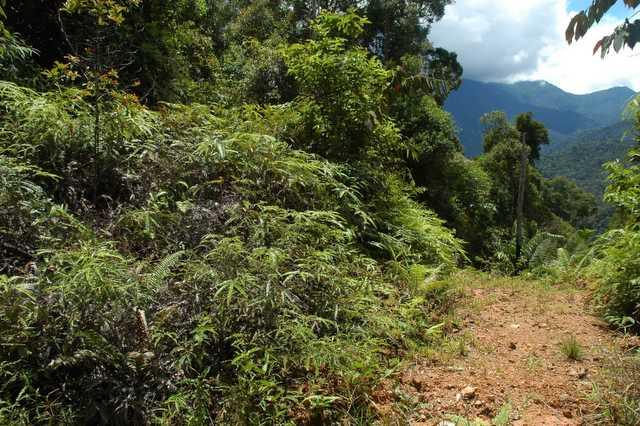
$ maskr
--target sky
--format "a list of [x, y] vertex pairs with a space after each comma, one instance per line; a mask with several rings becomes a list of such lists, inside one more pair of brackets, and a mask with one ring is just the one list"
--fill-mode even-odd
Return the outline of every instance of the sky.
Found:
[[454, 4], [447, 6], [445, 17], [433, 25], [430, 37], [434, 45], [457, 52], [459, 61], [465, 69], [464, 77], [483, 81], [502, 82], [512, 82], [522, 80], [545, 80], [571, 93], [582, 94], [617, 86], [627, 86], [640, 92], [640, 48], [622, 50], [619, 54], [612, 53], [602, 60], [599, 55], [592, 55], [593, 47], [598, 40], [609, 33], [628, 16], [634, 13], [622, 4], [621, 0], [602, 21], [591, 29], [585, 38], [569, 46], [565, 40], [565, 28], [574, 14], [591, 4], [591, 0], [455, 0]]

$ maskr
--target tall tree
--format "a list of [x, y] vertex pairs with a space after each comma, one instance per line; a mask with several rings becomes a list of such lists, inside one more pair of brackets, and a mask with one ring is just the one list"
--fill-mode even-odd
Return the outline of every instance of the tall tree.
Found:
[[548, 131], [542, 122], [535, 120], [531, 112], [523, 113], [517, 116], [516, 121], [516, 128], [520, 133], [525, 135], [526, 144], [530, 147], [529, 161], [533, 163], [535, 161], [539, 159], [540, 153], [540, 146], [548, 144], [550, 143]]
[[[82, 89], [81, 94], [88, 99], [92, 106], [93, 126], [93, 155], [94, 175], [93, 202], [96, 206], [102, 189], [100, 188], [102, 151], [111, 149], [102, 146], [103, 139], [102, 134], [104, 106], [112, 99], [120, 96], [119, 73], [133, 63], [135, 52], [127, 49], [127, 45], [121, 46], [118, 29], [123, 23], [128, 12], [140, 5], [141, 0], [108, 0], [100, 2], [93, 0], [67, 0], [59, 12], [59, 19], [63, 35], [70, 48], [72, 53], [66, 57], [66, 63], [58, 63], [48, 74], [53, 77], [77, 83]], [[64, 21], [67, 16], [73, 17], [73, 27], [65, 26]]]
[[[127, 10], [125, 22], [118, 29], [118, 48], [137, 52], [130, 66], [120, 72], [120, 81], [140, 81], [134, 92], [148, 105], [159, 101], [178, 102], [219, 102], [231, 104], [247, 96], [257, 103], [277, 103], [290, 100], [294, 97], [278, 46], [305, 41], [314, 35], [310, 23], [323, 11], [346, 13], [351, 9], [369, 20], [358, 40], [359, 45], [378, 55], [388, 68], [398, 66], [405, 55], [421, 56], [425, 62], [424, 74], [446, 81], [447, 93], [459, 84], [461, 69], [455, 56], [441, 49], [433, 49], [427, 38], [431, 24], [442, 17], [446, 6], [452, 0], [395, 0], [391, 1], [321, 0], [312, 1], [286, 0], [234, 0], [224, 1], [184, 0], [146, 0], [137, 8]], [[92, 1], [78, 0], [25, 0], [8, 4], [8, 20], [11, 31], [25, 34], [27, 44], [42, 52], [37, 61], [42, 68], [48, 69], [69, 54], [77, 55], [65, 40], [64, 32], [60, 28], [59, 9], [66, 4], [120, 5], [127, 2], [119, 0]], [[83, 21], [63, 14], [63, 23], [67, 33], [84, 28]], [[440, 103], [445, 98], [434, 92]]]
[[544, 124], [534, 119], [532, 112], [522, 113], [515, 118], [515, 125], [509, 122], [505, 113], [501, 111], [495, 111], [484, 115], [480, 120], [485, 127], [484, 144], [484, 149], [485, 153], [492, 151], [495, 146], [506, 141], [517, 143], [520, 139], [522, 133], [526, 134], [526, 142], [530, 149], [529, 159], [532, 164], [535, 160], [539, 159], [540, 146], [549, 143], [549, 134]]
[[433, 95], [437, 102], [442, 106], [451, 92], [457, 90], [462, 83], [463, 68], [457, 59], [457, 54], [442, 48], [436, 48], [427, 50], [425, 57], [425, 67], [424, 72], [432, 81], [445, 83], [444, 90], [434, 90]]
[[481, 118], [485, 127], [484, 138], [484, 155], [479, 158], [480, 163], [491, 177], [493, 186], [491, 199], [495, 202], [497, 210], [496, 219], [499, 225], [506, 228], [510, 228], [515, 220], [519, 183], [522, 146], [521, 138], [522, 132], [526, 133], [529, 163], [526, 172], [528, 178], [524, 208], [526, 220], [535, 220], [541, 223], [548, 219], [548, 210], [544, 205], [541, 192], [544, 184], [544, 180], [534, 166], [534, 161], [541, 144], [548, 142], [548, 133], [542, 124], [533, 119], [530, 113], [521, 114], [516, 118], [515, 123], [511, 123], [504, 112], [496, 111], [487, 114]]

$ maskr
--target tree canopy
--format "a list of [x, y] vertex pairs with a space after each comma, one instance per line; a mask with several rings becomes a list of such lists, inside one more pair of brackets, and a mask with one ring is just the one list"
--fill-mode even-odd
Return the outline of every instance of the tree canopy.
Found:
[[550, 143], [549, 134], [543, 123], [534, 119], [531, 112], [519, 114], [516, 118], [516, 128], [520, 134], [524, 136], [526, 144], [529, 146], [530, 150], [529, 158], [532, 163], [540, 158], [540, 149], [541, 145], [546, 145]]

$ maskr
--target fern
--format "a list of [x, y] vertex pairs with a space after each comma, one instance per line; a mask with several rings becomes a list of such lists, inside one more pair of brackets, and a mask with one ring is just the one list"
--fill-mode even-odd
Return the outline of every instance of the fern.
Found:
[[533, 267], [539, 266], [550, 260], [556, 252], [558, 245], [562, 243], [565, 239], [563, 236], [539, 231], [534, 236], [526, 242], [523, 248], [523, 256], [527, 264]]
[[172, 269], [176, 267], [180, 262], [182, 258], [186, 253], [186, 251], [179, 251], [167, 256], [159, 262], [149, 274], [145, 278], [145, 284], [151, 288], [159, 288], [165, 281], [170, 274]]

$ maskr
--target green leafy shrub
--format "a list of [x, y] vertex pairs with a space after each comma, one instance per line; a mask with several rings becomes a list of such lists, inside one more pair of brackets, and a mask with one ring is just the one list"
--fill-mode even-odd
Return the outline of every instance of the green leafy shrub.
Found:
[[[86, 224], [73, 213], [57, 207], [43, 211], [44, 220], [52, 224], [50, 232], [33, 247], [38, 266], [35, 274], [15, 274], [1, 279], [0, 308], [3, 338], [9, 350], [0, 353], [2, 414], [7, 421], [28, 423], [62, 419], [70, 423], [96, 423], [143, 424], [154, 421], [168, 424], [239, 423], [312, 421], [331, 422], [371, 416], [367, 394], [397, 362], [395, 357], [429, 340], [438, 308], [447, 306], [448, 292], [433, 292], [423, 283], [452, 269], [463, 255], [460, 243], [440, 219], [411, 199], [415, 191], [394, 173], [376, 175], [380, 186], [354, 176], [350, 168], [289, 147], [276, 136], [297, 115], [268, 108], [221, 110], [212, 107], [167, 105], [157, 112], [134, 107], [141, 115], [123, 116], [122, 129], [139, 129], [139, 117], [148, 117], [144, 141], [114, 153], [114, 175], [125, 190], [110, 193], [115, 206]], [[61, 194], [66, 181], [88, 182], [84, 171], [46, 160], [25, 145], [31, 120], [54, 120], [37, 125], [54, 129], [58, 115], [35, 115], [19, 123], [5, 123], [18, 138], [1, 140], [8, 153], [65, 176], [46, 185], [52, 193]], [[60, 126], [60, 133], [48, 138], [43, 148], [82, 157], [90, 151], [74, 151], [69, 132]], [[64, 116], [65, 127], [82, 128], [86, 106], [78, 104], [76, 114]]]
[[294, 44], [288, 47], [284, 58], [290, 73], [295, 79], [300, 91], [297, 106], [301, 114], [303, 126], [295, 139], [301, 148], [320, 154], [329, 159], [341, 161], [365, 159], [369, 162], [387, 164], [398, 158], [402, 148], [399, 135], [392, 121], [384, 114], [385, 92], [389, 85], [392, 75], [377, 58], [369, 56], [368, 51], [355, 43], [368, 21], [354, 13], [350, 12], [342, 15], [322, 14], [313, 24], [315, 38], [304, 44]]
[[[176, 30], [174, 45], [160, 44], [171, 51], [201, 47], [212, 51], [228, 41], [233, 45], [213, 60], [210, 54], [184, 54], [168, 65], [167, 87], [151, 87], [141, 100], [122, 90], [132, 70], [103, 70], [99, 63], [88, 64], [91, 72], [79, 77], [72, 73], [84, 59], [72, 58], [47, 73], [70, 79], [39, 91], [0, 81], [0, 177], [10, 190], [0, 196], [2, 241], [26, 241], [24, 258], [2, 251], [2, 261], [12, 265], [0, 277], [0, 424], [276, 424], [372, 422], [375, 416], [368, 393], [397, 367], [403, 355], [429, 341], [456, 295], [452, 289], [438, 281], [465, 258], [461, 242], [436, 214], [422, 205], [406, 164], [411, 148], [387, 113], [386, 96], [393, 73], [359, 43], [368, 21], [351, 12], [339, 15], [322, 14], [312, 26], [312, 39], [274, 49], [288, 38], [262, 32], [283, 13], [262, 1], [236, 17], [228, 4], [224, 8], [235, 20], [221, 40], [197, 41], [206, 34], [191, 30], [163, 6], [144, 8], [155, 19], [167, 15], [168, 27]], [[90, 13], [85, 22], [115, 18], [121, 30], [115, 35], [102, 31], [105, 46], [112, 46], [130, 30], [127, 19], [142, 19], [137, 8], [120, 7], [117, 1], [102, 11], [87, 2], [66, 2], [71, 11]], [[454, 138], [452, 122], [429, 97], [421, 104], [443, 128], [428, 141], [450, 145]], [[153, 109], [142, 104], [146, 95], [209, 100], [209, 95], [221, 104], [156, 104]], [[204, 3], [198, 1], [197, 10], [174, 9], [200, 23], [211, 18]], [[142, 46], [142, 56], [153, 62], [163, 55], [151, 46]], [[164, 35], [155, 22], [139, 26], [144, 33]], [[170, 81], [178, 72], [203, 72], [181, 81]], [[297, 95], [290, 103], [261, 106], [246, 103], [292, 100]], [[265, 28], [243, 28], [244, 18]], [[205, 80], [203, 93], [193, 93], [199, 80]], [[146, 84], [160, 71], [145, 71]], [[78, 41], [83, 47], [97, 41], [89, 37]], [[26, 260], [32, 261], [28, 270], [17, 268]], [[91, 33], [84, 25], [75, 36]], [[197, 56], [194, 66], [183, 61]], [[86, 55], [98, 58], [96, 49]]]
[[[619, 163], [607, 164], [610, 184], [606, 194], [605, 199], [619, 208], [626, 227], [610, 231], [601, 238], [597, 246], [598, 260], [594, 267], [595, 272], [600, 279], [596, 294], [596, 301], [602, 310], [605, 317], [611, 324], [624, 329], [637, 328], [640, 318], [640, 259], [638, 255], [640, 247], [640, 166], [632, 165], [626, 167]], [[631, 160], [637, 155], [637, 151], [631, 150], [630, 155]]]
[[640, 232], [632, 228], [609, 231], [599, 242], [598, 253], [599, 257], [595, 267], [596, 273], [600, 278], [596, 294], [596, 302], [602, 310], [605, 317], [611, 324], [621, 328], [635, 328], [640, 320], [640, 261], [638, 255], [640, 248]]
[[552, 235], [551, 239], [547, 241], [541, 241], [539, 246], [535, 251], [539, 253], [535, 256], [535, 261], [530, 263], [530, 272], [537, 276], [550, 279], [555, 282], [575, 283], [580, 279], [588, 278], [590, 274], [589, 270], [596, 257], [597, 249], [594, 245], [594, 232], [589, 230], [574, 231], [569, 237], [562, 237], [558, 235]]
[[136, 408], [142, 401], [140, 382], [141, 374], [127, 353], [140, 347], [137, 341], [135, 307], [142, 303], [146, 293], [129, 271], [130, 261], [112, 249], [108, 243], [84, 242], [74, 248], [45, 255], [44, 269], [37, 276], [2, 278], [1, 297], [2, 339], [5, 343], [1, 362], [2, 388], [2, 400], [14, 402], [19, 411], [29, 411], [29, 420], [38, 422], [59, 416], [68, 421], [92, 422], [112, 416], [115, 422], [136, 422]]
[[42, 172], [35, 167], [22, 164], [4, 155], [0, 155], [0, 185], [3, 189], [0, 193], [0, 236], [0, 273], [9, 273], [16, 272], [18, 268], [24, 267], [26, 263], [34, 258], [36, 246], [36, 238], [41, 237], [45, 229], [37, 223], [49, 207], [44, 191], [29, 179], [34, 177], [49, 178], [55, 177]]
[[[104, 102], [102, 114], [105, 118], [96, 130], [92, 106], [86, 99], [87, 94], [81, 90], [69, 89], [41, 93], [6, 82], [0, 82], [0, 105], [4, 113], [0, 129], [0, 149], [9, 155], [59, 177], [59, 182], [55, 185], [44, 182], [57, 201], [65, 203], [75, 210], [81, 210], [95, 197], [102, 197], [102, 205], [114, 200], [125, 200], [133, 195], [148, 189], [143, 187], [139, 174], [134, 173], [133, 166], [140, 156], [153, 155], [146, 143], [151, 135], [159, 131], [155, 115], [135, 102], [131, 96], [115, 93], [109, 102]], [[94, 132], [98, 132], [101, 137], [97, 146]]]

